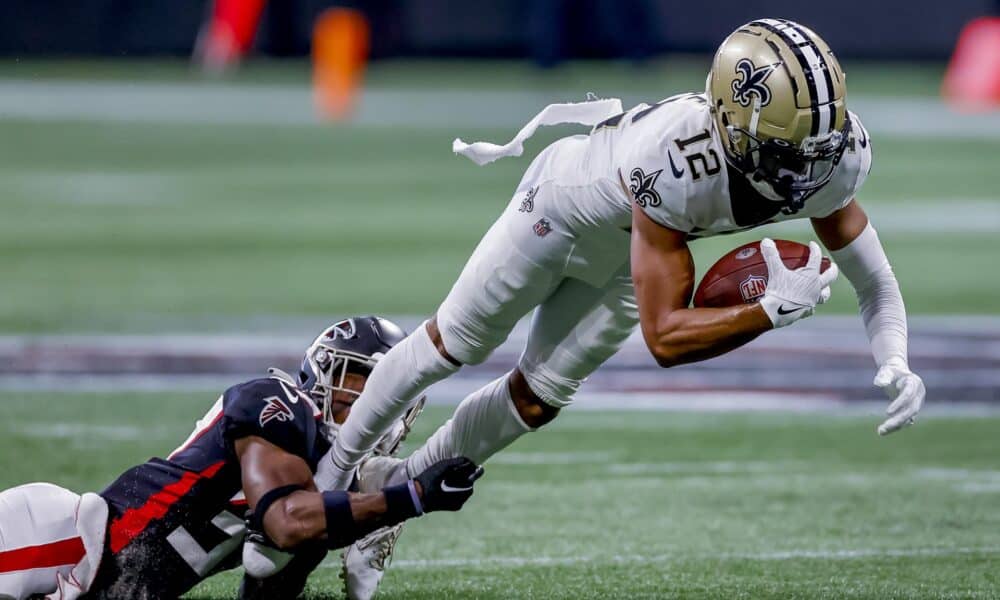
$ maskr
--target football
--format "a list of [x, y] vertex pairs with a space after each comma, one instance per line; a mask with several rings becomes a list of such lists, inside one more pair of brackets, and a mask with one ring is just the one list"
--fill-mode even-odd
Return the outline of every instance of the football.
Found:
[[[704, 275], [695, 292], [693, 304], [696, 307], [718, 308], [756, 302], [765, 292], [768, 279], [768, 270], [760, 249], [760, 242], [756, 241], [738, 247], [721, 257]], [[775, 240], [776, 247], [786, 267], [796, 269], [806, 265], [809, 254], [809, 246], [800, 243], [786, 240]], [[823, 257], [821, 263], [821, 272], [830, 267], [830, 259]]]

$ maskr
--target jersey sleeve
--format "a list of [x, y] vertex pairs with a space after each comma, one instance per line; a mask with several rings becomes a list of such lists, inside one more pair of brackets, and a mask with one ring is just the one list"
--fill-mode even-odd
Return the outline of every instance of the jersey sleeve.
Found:
[[616, 148], [616, 167], [623, 183], [638, 206], [651, 220], [665, 227], [689, 233], [694, 227], [686, 206], [688, 193], [686, 175], [682, 157], [672, 154], [671, 144], [679, 122], [683, 122], [688, 109], [686, 100], [675, 102], [668, 100], [635, 112], [626, 117], [626, 127]]
[[250, 436], [260, 437], [295, 455], [307, 457], [315, 439], [317, 411], [314, 404], [293, 388], [275, 379], [258, 379], [229, 388], [223, 395], [223, 406], [222, 429], [227, 446], [231, 447], [236, 440]]

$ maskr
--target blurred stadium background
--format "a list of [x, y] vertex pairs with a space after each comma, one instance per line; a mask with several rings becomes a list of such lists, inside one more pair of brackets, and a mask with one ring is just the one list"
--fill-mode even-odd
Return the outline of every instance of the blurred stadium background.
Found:
[[[654, 0], [494, 0], [477, 2], [384, 0], [336, 6], [322, 0], [172, 0], [7, 0], [0, 4], [0, 437], [0, 488], [42, 479], [82, 491], [99, 489], [125, 468], [174, 448], [224, 387], [273, 365], [293, 370], [305, 346], [325, 323], [355, 313], [388, 313], [413, 326], [439, 303], [480, 236], [502, 210], [528, 161], [548, 140], [580, 130], [556, 127], [530, 142], [525, 157], [481, 168], [449, 152], [453, 137], [504, 141], [548, 102], [582, 100], [588, 92], [639, 103], [702, 88], [713, 48], [736, 26], [758, 16], [790, 17], [816, 29], [839, 54], [848, 74], [849, 106], [862, 116], [875, 141], [875, 166], [862, 195], [895, 267], [911, 316], [911, 363], [928, 383], [928, 408], [916, 428], [883, 440], [873, 434], [884, 404], [870, 385], [874, 371], [852, 292], [843, 281], [817, 316], [717, 360], [659, 371], [636, 338], [591, 380], [577, 403], [543, 433], [527, 437], [491, 462], [477, 499], [459, 516], [430, 517], [410, 526], [384, 588], [386, 598], [776, 597], [1000, 598], [1000, 279], [997, 275], [1000, 220], [1000, 36], [993, 2], [972, 0], [749, 4], [725, 0], [708, 5]], [[436, 388], [410, 448], [448, 416], [451, 404], [513, 363], [523, 334], [520, 329], [493, 359]], [[808, 227], [791, 224], [694, 244], [699, 273], [730, 248], [765, 234], [806, 241]], [[310, 588], [314, 597], [338, 597], [333, 556]], [[191, 598], [233, 596], [237, 578], [229, 574], [200, 587]]]

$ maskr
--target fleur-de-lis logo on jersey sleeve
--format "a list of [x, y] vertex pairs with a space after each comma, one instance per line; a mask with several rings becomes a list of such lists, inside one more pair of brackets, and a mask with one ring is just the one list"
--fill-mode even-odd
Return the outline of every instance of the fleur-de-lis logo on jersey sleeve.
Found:
[[641, 168], [634, 168], [630, 173], [630, 180], [629, 189], [633, 195], [637, 204], [642, 207], [650, 206], [655, 207], [661, 205], [661, 199], [659, 194], [654, 188], [656, 182], [663, 169], [647, 174]]
[[771, 101], [771, 91], [765, 82], [769, 76], [776, 68], [778, 64], [765, 65], [761, 67], [756, 67], [751, 60], [744, 58], [739, 61], [735, 67], [737, 78], [732, 81], [733, 101], [745, 107], [750, 106], [754, 93], [759, 97], [761, 106], [766, 106]]

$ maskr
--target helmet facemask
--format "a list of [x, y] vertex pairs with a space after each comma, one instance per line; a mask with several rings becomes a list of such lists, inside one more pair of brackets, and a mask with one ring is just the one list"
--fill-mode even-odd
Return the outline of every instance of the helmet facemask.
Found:
[[746, 147], [742, 154], [727, 149], [726, 156], [728, 162], [747, 177], [753, 187], [769, 199], [787, 203], [791, 212], [799, 210], [809, 194], [827, 183], [830, 179], [846, 148], [852, 122], [847, 118], [842, 129], [825, 135], [808, 137], [797, 147], [788, 141], [778, 138], [763, 139], [744, 129], [729, 124], [726, 128], [732, 148]]
[[368, 377], [381, 355], [371, 356], [332, 347], [318, 342], [311, 351], [307, 359], [316, 379], [309, 391], [310, 395], [316, 403], [322, 407], [322, 417], [327, 426], [336, 432], [340, 426], [334, 419], [340, 411], [335, 409], [337, 405], [349, 408], [361, 393], [348, 385], [348, 375], [353, 374]]

